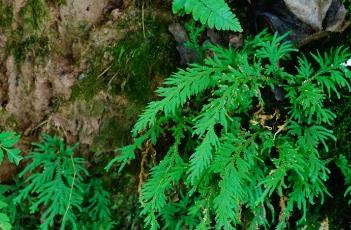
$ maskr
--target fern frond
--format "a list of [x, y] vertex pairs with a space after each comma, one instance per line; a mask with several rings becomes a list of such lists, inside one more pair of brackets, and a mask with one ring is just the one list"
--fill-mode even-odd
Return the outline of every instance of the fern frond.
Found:
[[[214, 159], [211, 168], [214, 172], [219, 173], [222, 179], [219, 185], [219, 194], [214, 199], [214, 204], [217, 226], [226, 229], [235, 229], [235, 226], [240, 223], [240, 214], [242, 206], [246, 204], [251, 205], [252, 210], [256, 210], [257, 208], [253, 201], [257, 200], [259, 195], [257, 192], [257, 185], [256, 183], [262, 179], [260, 170], [255, 167], [258, 156], [258, 146], [255, 141], [256, 135], [251, 135], [250, 133], [241, 131], [239, 126], [237, 129], [223, 135], [220, 140], [220, 145], [214, 156]], [[255, 220], [258, 222], [265, 222], [261, 220]]]
[[218, 137], [215, 132], [214, 129], [209, 129], [206, 134], [201, 143], [196, 149], [194, 153], [194, 154], [191, 155], [190, 160], [190, 165], [188, 173], [188, 181], [193, 184], [197, 184], [196, 183], [201, 177], [203, 173], [209, 166], [211, 162], [212, 158], [213, 151], [218, 147], [219, 141]]
[[241, 205], [240, 201], [243, 201], [243, 199], [245, 192], [241, 186], [242, 182], [241, 178], [237, 176], [238, 172], [235, 170], [234, 165], [230, 164], [224, 170], [222, 181], [219, 183], [220, 191], [219, 195], [214, 199], [214, 204], [216, 211], [216, 219], [219, 227], [223, 227], [225, 229], [235, 229], [234, 226], [241, 221], [239, 221], [239, 216]]
[[349, 72], [342, 64], [343, 60], [347, 59], [350, 55], [347, 49], [344, 49], [340, 47], [339, 48], [330, 50], [330, 52], [327, 52], [322, 55], [317, 52], [317, 54], [311, 54], [315, 61], [319, 64], [320, 68], [316, 73], [314, 77], [321, 85], [327, 89], [329, 97], [331, 96], [331, 90], [340, 98], [340, 94], [336, 87], [341, 88], [347, 88], [350, 92], [351, 88], [349, 82], [349, 78], [347, 73]]
[[177, 154], [174, 149], [170, 149], [174, 154], [169, 155], [161, 161], [159, 165], [153, 168], [150, 174], [150, 178], [144, 185], [141, 191], [141, 195], [140, 200], [144, 208], [142, 213], [147, 215], [145, 221], [146, 226], [150, 226], [151, 229], [157, 229], [159, 226], [158, 222], [157, 222], [155, 213], [160, 212], [167, 202], [167, 198], [165, 193], [168, 189], [172, 188], [172, 185], [178, 182], [180, 178], [185, 171], [185, 165], [183, 161]]
[[44, 206], [45, 208], [42, 212], [42, 222], [40, 226], [41, 229], [48, 229], [54, 225], [56, 218], [61, 217], [61, 228], [64, 228], [69, 222], [73, 229], [77, 229], [76, 222], [76, 216], [73, 210], [82, 210], [81, 206], [84, 192], [83, 185], [83, 177], [87, 172], [84, 167], [85, 162], [83, 158], [73, 157], [74, 150], [74, 146], [70, 146], [66, 147], [63, 141], [59, 138], [45, 135], [42, 143], [38, 144], [34, 144], [35, 148], [27, 158], [32, 160], [20, 174], [20, 177], [24, 177], [28, 173], [32, 174], [25, 179], [26, 186], [20, 191], [14, 202], [18, 204], [24, 200], [32, 198], [30, 209], [32, 213], [38, 212], [40, 207]]
[[323, 53], [323, 55], [319, 52], [317, 50], [316, 54], [311, 53], [311, 55], [315, 61], [319, 64], [320, 68], [318, 72], [324, 72], [329, 69], [332, 68], [343, 68], [342, 63], [344, 63], [350, 56], [351, 55], [349, 49], [342, 46], [338, 47], [330, 50]]
[[297, 148], [293, 144], [288, 141], [284, 141], [277, 146], [279, 153], [279, 158], [272, 159], [272, 161], [275, 166], [275, 168], [270, 171], [268, 176], [264, 181], [259, 184], [265, 184], [265, 190], [260, 200], [263, 201], [266, 195], [271, 196], [275, 189], [281, 197], [283, 194], [283, 190], [287, 187], [286, 182], [286, 177], [290, 170], [296, 173], [299, 177], [303, 178], [304, 168], [306, 164], [305, 160], [302, 154], [298, 152]]
[[7, 154], [7, 157], [9, 161], [14, 163], [19, 166], [19, 162], [24, 158], [20, 155], [21, 151], [13, 146], [19, 141], [20, 137], [20, 135], [16, 134], [17, 133], [5, 131], [0, 133], [0, 165], [3, 161], [4, 157], [4, 152], [8, 153]]
[[[4, 213], [0, 213], [0, 228], [3, 230], [11, 230], [12, 228], [12, 226], [10, 222], [10, 218]], [[0, 201], [0, 210], [5, 208], [9, 205], [7, 204], [1, 200]]]
[[157, 124], [153, 125], [151, 129], [147, 130], [147, 132], [141, 135], [137, 138], [135, 139], [133, 144], [126, 146], [123, 147], [115, 150], [115, 152], [119, 152], [121, 154], [114, 158], [108, 163], [104, 169], [108, 172], [115, 163], [120, 163], [120, 165], [118, 171], [120, 173], [129, 161], [135, 159], [135, 152], [137, 149], [141, 149], [143, 144], [146, 140], [150, 139], [152, 144], [156, 144], [158, 138], [162, 131], [161, 126], [164, 122], [168, 121], [166, 117], [162, 117], [155, 123]]
[[328, 147], [326, 143], [326, 140], [330, 139], [336, 141], [336, 137], [334, 136], [332, 131], [322, 126], [317, 125], [308, 127], [304, 127], [297, 123], [298, 122], [290, 121], [290, 124], [288, 125], [289, 133], [297, 137], [298, 141], [301, 146], [305, 146], [308, 149], [312, 149], [317, 148], [318, 144], [322, 143], [326, 151], [328, 152]]
[[234, 150], [238, 147], [233, 145], [233, 141], [236, 141], [234, 135], [228, 134], [221, 139], [221, 144], [216, 154], [215, 159], [212, 166], [214, 170], [219, 171], [222, 178], [221, 182], [219, 183], [220, 191], [218, 195], [214, 200], [214, 207], [216, 211], [216, 218], [218, 225], [218, 227], [222, 227], [226, 229], [234, 229], [234, 227], [239, 221], [239, 214], [241, 206], [241, 202], [243, 202], [245, 196], [244, 189], [242, 185], [243, 182], [241, 176], [242, 174], [235, 169], [234, 164], [235, 159], [233, 159], [232, 155]]
[[146, 214], [145, 223], [151, 229], [159, 229], [159, 224], [156, 218], [156, 213], [162, 211], [162, 208], [166, 206], [167, 200], [166, 191], [173, 187], [180, 179], [186, 169], [186, 165], [178, 154], [177, 146], [175, 145], [171, 147], [171, 148], [164, 159], [156, 166], [151, 170], [150, 177], [147, 181], [142, 187], [140, 201], [143, 207], [142, 213]]
[[184, 6], [186, 2], [186, 0], [173, 0], [172, 5], [172, 9], [173, 13], [177, 14], [178, 13], [182, 10], [183, 10]]
[[328, 178], [325, 171], [329, 172], [325, 166], [326, 162], [321, 161], [315, 154], [309, 152], [310, 156], [306, 158], [307, 165], [305, 174], [305, 179], [299, 177], [295, 177], [291, 178], [293, 182], [292, 192], [289, 193], [287, 206], [292, 206], [288, 210], [290, 211], [285, 210], [284, 214], [286, 218], [292, 210], [296, 203], [296, 207], [302, 211], [302, 215], [298, 223], [307, 220], [307, 212], [308, 204], [314, 204], [315, 198], [320, 197], [322, 205], [323, 203], [325, 194], [331, 196], [326, 187], [324, 183]]
[[223, 69], [224, 68], [216, 68], [212, 66], [202, 66], [194, 64], [185, 70], [180, 70], [175, 74], [170, 77], [171, 78], [166, 79], [164, 83], [166, 87], [162, 87], [156, 90], [159, 96], [164, 97], [162, 101], [164, 105], [163, 109], [166, 116], [170, 115], [174, 115], [177, 109], [186, 103], [186, 102], [191, 96], [198, 95], [208, 88], [213, 86], [214, 84], [219, 78], [218, 76], [214, 76], [215, 73]]
[[192, 96], [198, 95], [214, 85], [218, 77], [213, 76], [213, 74], [220, 70], [216, 68], [212, 68], [211, 66], [202, 66], [194, 64], [185, 70], [180, 70], [169, 78], [165, 80], [165, 85], [168, 87], [161, 87], [156, 91], [163, 99], [159, 101], [151, 102], [140, 116], [132, 131], [134, 136], [143, 131], [149, 128], [152, 128], [156, 122], [157, 118], [157, 114], [162, 111], [166, 117], [170, 116], [175, 115], [176, 111], [184, 105], [188, 99]]
[[288, 86], [287, 88], [289, 92], [287, 95], [293, 103], [293, 107], [290, 112], [293, 119], [300, 121], [307, 119], [307, 123], [310, 124], [314, 121], [318, 123], [325, 123], [330, 124], [335, 118], [335, 114], [328, 109], [324, 107], [325, 94], [324, 94], [323, 90], [316, 85], [310, 82], [306, 82], [300, 86], [297, 90], [292, 88], [296, 86]]
[[112, 222], [111, 213], [110, 208], [111, 210], [111, 199], [109, 194], [103, 187], [103, 183], [101, 179], [94, 179], [92, 180], [91, 180], [88, 187], [89, 191], [88, 193], [89, 199], [88, 198], [90, 205], [86, 208], [89, 216], [93, 222], [100, 223], [101, 225], [104, 223], [108, 222]]
[[312, 78], [313, 74], [314, 74], [314, 70], [310, 62], [308, 61], [306, 56], [304, 55], [300, 55], [302, 56], [298, 57], [298, 66], [296, 67], [297, 71], [297, 73], [296, 77], [300, 83], [301, 82], [302, 82], [311, 78]]
[[215, 28], [218, 30], [229, 30], [238, 32], [242, 32], [242, 28], [238, 20], [229, 7], [227, 3], [223, 0], [174, 0], [172, 8], [174, 13], [179, 13], [182, 9], [188, 14], [192, 14], [193, 18], [199, 21], [203, 24], [207, 24], [211, 28]]
[[279, 61], [281, 60], [285, 60], [289, 58], [291, 53], [293, 52], [297, 52], [298, 51], [293, 45], [290, 41], [284, 41], [288, 35], [289, 34], [285, 34], [281, 36], [276, 33], [272, 37], [271, 41], [263, 41], [255, 45], [259, 48], [257, 52], [257, 56], [263, 59], [267, 59], [269, 60], [272, 67], [276, 70], [278, 70]]

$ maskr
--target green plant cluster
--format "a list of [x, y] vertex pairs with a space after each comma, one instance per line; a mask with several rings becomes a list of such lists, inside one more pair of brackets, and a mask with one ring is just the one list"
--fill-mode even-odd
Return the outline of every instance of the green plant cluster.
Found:
[[[135, 150], [143, 148], [143, 144], [150, 139], [154, 146], [161, 141], [166, 133], [170, 133], [173, 140], [169, 143], [167, 152], [159, 164], [152, 168], [149, 178], [143, 187], [140, 199], [145, 217], [145, 225], [153, 229], [159, 229], [161, 223], [171, 229], [187, 226], [191, 228], [208, 229], [214, 225], [218, 228], [231, 229], [241, 226], [246, 229], [257, 229], [258, 225], [267, 228], [274, 224], [278, 230], [287, 227], [289, 217], [297, 210], [299, 219], [296, 223], [289, 223], [301, 227], [308, 222], [309, 208], [317, 202], [322, 204], [326, 196], [331, 196], [326, 185], [330, 171], [328, 167], [331, 161], [337, 161], [345, 176], [345, 181], [349, 184], [349, 162], [342, 156], [328, 156], [329, 142], [335, 141], [335, 137], [329, 127], [335, 119], [335, 114], [326, 107], [327, 100], [334, 94], [340, 97], [340, 88], [350, 89], [351, 72], [341, 64], [351, 55], [345, 48], [337, 48], [323, 54], [317, 53], [309, 56], [299, 55], [295, 68], [288, 68], [284, 65], [291, 61], [297, 51], [290, 42], [284, 41], [285, 37], [275, 34], [272, 38], [267, 33], [262, 33], [247, 42], [242, 50], [228, 49], [213, 45], [210, 48], [213, 55], [205, 59], [204, 65], [192, 64], [185, 70], [180, 70], [165, 81], [165, 86], [157, 90], [160, 100], [149, 103], [133, 129], [134, 143], [121, 149], [122, 154], [113, 160], [122, 162], [122, 166], [135, 157]], [[274, 99], [264, 96], [271, 91], [278, 102], [272, 103]], [[177, 216], [178, 222], [170, 221]], [[349, 187], [345, 193], [346, 197], [350, 191]]]
[[[111, 217], [111, 199], [109, 194], [104, 188], [104, 184], [101, 178], [97, 178], [91, 177], [86, 169], [86, 163], [84, 159], [73, 155], [75, 146], [66, 146], [62, 139], [54, 136], [44, 135], [42, 143], [33, 143], [33, 149], [25, 158], [28, 162], [23, 170], [18, 176], [16, 184], [10, 186], [0, 185], [0, 207], [2, 211], [0, 214], [0, 225], [4, 230], [13, 229], [22, 229], [24, 220], [26, 223], [25, 228], [50, 229], [58, 225], [60, 229], [112, 229], [114, 224]], [[19, 141], [19, 135], [11, 132], [2, 132], [0, 135], [0, 158], [2, 164], [5, 152], [8, 160], [18, 165], [24, 158], [20, 156], [20, 150], [13, 146]], [[27, 215], [31, 215], [26, 219], [22, 219]]]
[[[339, 136], [348, 144], [345, 137], [332, 131], [338, 115], [348, 112], [330, 107], [330, 102], [351, 91], [351, 71], [342, 64], [350, 57], [351, 53], [344, 47], [304, 55], [286, 40], [287, 35], [269, 34], [265, 31], [252, 38], [247, 39], [242, 48], [227, 48], [212, 44], [201, 45], [197, 43], [200, 36], [205, 30], [204, 26], [197, 27], [190, 23], [190, 41], [185, 45], [199, 53], [200, 61], [174, 73], [155, 91], [160, 98], [148, 104], [131, 131], [135, 142], [118, 150], [118, 155], [108, 163], [106, 170], [119, 163], [119, 170], [111, 175], [103, 175], [90, 169], [91, 160], [76, 153], [74, 145], [66, 145], [62, 139], [54, 136], [44, 135], [40, 143], [33, 143], [32, 150], [23, 155], [16, 145], [21, 137], [13, 132], [0, 132], [0, 165], [9, 162], [22, 170], [11, 185], [0, 184], [0, 227], [5, 230], [12, 229], [114, 229], [121, 226], [128, 229], [139, 229], [138, 221], [143, 219], [145, 229], [299, 229], [318, 228], [317, 223], [325, 220], [325, 216], [316, 214], [333, 196], [347, 205], [351, 206], [351, 161], [348, 150], [335, 151], [335, 142]], [[138, 93], [151, 89], [149, 76], [159, 71], [154, 62], [164, 62], [163, 50], [168, 41], [157, 35], [158, 26], [145, 19], [145, 30], [130, 33], [123, 41], [108, 50], [114, 60], [100, 68], [99, 60], [92, 60], [92, 70], [73, 88], [73, 92], [84, 92], [83, 96], [92, 97], [100, 90], [106, 89], [133, 94], [137, 101], [143, 100]], [[237, 31], [242, 30], [238, 21], [225, 1], [203, 0], [173, 0], [173, 12], [191, 14], [193, 18], [210, 28]], [[23, 10], [28, 25], [39, 28], [41, 20], [32, 21], [26, 16], [34, 14], [33, 9], [46, 2], [40, 0], [30, 0]], [[139, 178], [132, 178], [123, 170], [130, 161], [141, 157]], [[334, 173], [337, 169], [344, 184], [340, 195], [333, 193]], [[135, 184], [138, 179], [140, 188], [139, 204], [135, 204]], [[109, 176], [117, 178], [117, 182], [106, 183], [104, 178]], [[29, 49], [21, 49], [19, 60], [29, 53]], [[36, 39], [24, 43], [35, 47]], [[126, 193], [111, 196], [117, 189]], [[37, 11], [38, 15], [44, 16], [43, 11]]]
[[[332, 196], [327, 185], [333, 164], [337, 165], [344, 176], [346, 187], [343, 199], [350, 199], [350, 170], [351, 164], [344, 153], [329, 153], [330, 144], [336, 139], [331, 128], [337, 115], [327, 106], [332, 96], [340, 98], [344, 89], [350, 91], [351, 72], [342, 64], [350, 55], [347, 49], [341, 47], [322, 54], [318, 52], [308, 56], [298, 54], [292, 43], [286, 41], [286, 36], [271, 36], [264, 32], [247, 41], [242, 49], [228, 49], [214, 45], [209, 45], [208, 57], [200, 64], [192, 64], [187, 69], [178, 71], [165, 81], [165, 85], [157, 90], [160, 100], [150, 102], [135, 125], [132, 132], [135, 142], [122, 148], [119, 155], [108, 164], [107, 170], [116, 162], [120, 163], [119, 173], [129, 161], [135, 159], [135, 152], [143, 152], [150, 146], [165, 146], [157, 151], [161, 160], [151, 170], [141, 190], [140, 201], [146, 229], [153, 229], [212, 229], [234, 229], [238, 227], [243, 229], [272, 228], [280, 229], [312, 227], [315, 221], [312, 215], [314, 207], [320, 207], [328, 197]], [[224, 2], [196, 1], [175, 1], [173, 3], [173, 12], [192, 13], [193, 17], [211, 28], [238, 30], [238, 22], [227, 23], [223, 16], [231, 14]], [[204, 49], [192, 41], [197, 39], [201, 30], [192, 31], [193, 38], [188, 45], [202, 53]], [[216, 12], [206, 14], [207, 10]]]

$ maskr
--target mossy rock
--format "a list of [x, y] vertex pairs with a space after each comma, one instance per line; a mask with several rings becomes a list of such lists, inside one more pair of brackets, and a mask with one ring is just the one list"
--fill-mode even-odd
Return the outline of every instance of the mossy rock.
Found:
[[5, 3], [1, 0], [0, 1], [0, 32], [2, 32], [11, 26], [12, 21], [13, 17], [12, 10], [12, 6]]
[[49, 14], [49, 11], [48, 6], [45, 0], [27, 0], [26, 4], [22, 7], [19, 13], [20, 17], [22, 20], [22, 25], [25, 29], [26, 32], [31, 32], [32, 29], [36, 30], [40, 28], [44, 23], [46, 18], [48, 18]]
[[108, 152], [113, 152], [117, 148], [126, 145], [130, 142], [130, 131], [135, 120], [138, 115], [142, 110], [143, 106], [131, 102], [124, 106], [120, 106], [116, 105], [111, 107], [119, 107], [114, 111], [109, 111], [106, 115], [101, 122], [99, 133], [95, 137], [90, 147], [90, 150], [95, 153], [96, 158], [100, 158], [100, 154]]
[[[102, 90], [108, 91], [113, 94], [126, 94], [128, 98], [141, 103], [148, 101], [153, 91], [163, 78], [169, 75], [175, 68], [178, 61], [175, 50], [175, 45], [172, 40], [172, 38], [167, 29], [167, 24], [163, 23], [160, 19], [152, 17], [145, 18], [144, 25], [139, 25], [137, 29], [131, 31], [122, 39], [110, 46], [97, 49], [93, 58], [90, 62], [90, 66], [88, 71], [80, 76], [80, 80], [73, 86], [72, 93], [72, 99], [83, 98], [87, 100], [91, 99], [97, 93]], [[122, 21], [116, 27], [125, 26], [126, 21]]]
[[6, 45], [5, 52], [6, 56], [9, 56], [10, 54], [14, 55], [16, 62], [19, 63], [23, 61], [27, 58], [32, 56], [34, 58], [39, 58], [48, 56], [49, 52], [49, 38], [45, 36], [32, 35], [28, 37], [21, 36], [19, 33], [14, 33], [10, 40], [8, 41]]

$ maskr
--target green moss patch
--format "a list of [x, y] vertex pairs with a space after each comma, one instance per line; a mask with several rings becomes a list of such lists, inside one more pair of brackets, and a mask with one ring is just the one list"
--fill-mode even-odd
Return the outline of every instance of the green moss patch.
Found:
[[23, 25], [27, 25], [26, 26], [28, 30], [33, 29], [39, 29], [45, 21], [45, 18], [49, 17], [48, 16], [48, 7], [45, 1], [43, 0], [28, 0], [24, 6], [21, 9], [19, 13], [23, 21]]
[[[90, 99], [97, 93], [102, 90], [107, 90], [113, 94], [126, 94], [130, 99], [141, 102], [146, 102], [150, 97], [155, 79], [162, 79], [174, 70], [176, 60], [175, 53], [175, 45], [172, 41], [171, 37], [167, 30], [167, 25], [163, 24], [154, 18], [147, 18], [142, 25], [135, 30], [128, 32], [124, 39], [120, 40], [113, 45], [106, 47], [97, 50], [93, 59], [91, 60], [89, 70], [85, 73], [81, 75], [80, 81], [73, 87], [72, 99], [81, 98]], [[106, 56], [110, 57], [110, 61], [106, 61]]]
[[13, 16], [12, 11], [12, 6], [5, 3], [4, 3], [0, 0], [0, 31], [4, 31], [5, 29], [10, 27], [11, 25]]
[[11, 54], [13, 54], [15, 58], [17, 63], [19, 63], [29, 56], [37, 57], [41, 57], [46, 56], [49, 54], [49, 41], [48, 37], [44, 36], [31, 35], [31, 36], [25, 38], [18, 34], [14, 33], [14, 36], [7, 42], [5, 52], [7, 56]]

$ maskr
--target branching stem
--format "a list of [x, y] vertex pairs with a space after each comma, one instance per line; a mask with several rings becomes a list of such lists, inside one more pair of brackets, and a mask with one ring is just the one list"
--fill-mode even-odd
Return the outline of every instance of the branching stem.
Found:
[[73, 179], [71, 184], [69, 197], [68, 204], [62, 219], [62, 223], [64, 223], [65, 219], [70, 208], [71, 201], [74, 187], [75, 182], [76, 178], [76, 168], [74, 162], [73, 155], [71, 155], [71, 159], [73, 171]]

